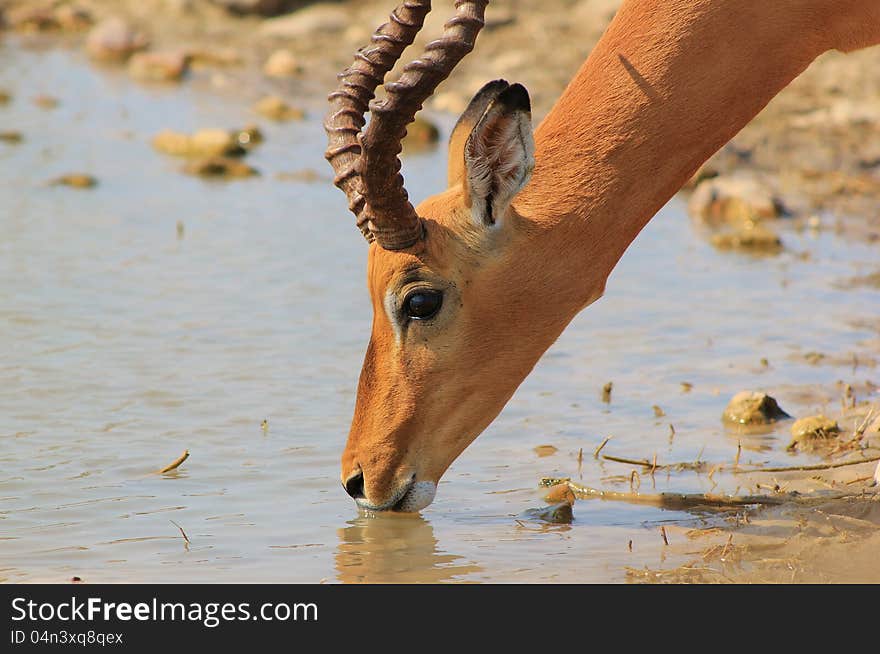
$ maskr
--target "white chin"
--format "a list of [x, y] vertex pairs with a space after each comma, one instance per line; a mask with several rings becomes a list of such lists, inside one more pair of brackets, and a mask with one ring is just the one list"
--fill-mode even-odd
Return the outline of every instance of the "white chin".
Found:
[[402, 500], [395, 508], [396, 511], [403, 512], [418, 512], [431, 504], [436, 494], [436, 484], [430, 481], [421, 481], [413, 484]]

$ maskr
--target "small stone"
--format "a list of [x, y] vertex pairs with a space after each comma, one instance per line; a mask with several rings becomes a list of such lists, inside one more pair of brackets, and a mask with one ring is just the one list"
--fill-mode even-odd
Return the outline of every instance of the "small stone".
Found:
[[64, 175], [50, 181], [50, 185], [63, 185], [75, 188], [82, 189], [93, 188], [98, 184], [97, 179], [90, 175], [79, 173], [74, 173], [70, 174]]
[[145, 81], [165, 82], [170, 81], [179, 81], [186, 72], [188, 65], [188, 59], [185, 54], [178, 52], [140, 52], [132, 55], [129, 60], [128, 71], [133, 78]]
[[813, 449], [818, 445], [839, 434], [840, 430], [837, 423], [823, 415], [817, 415], [799, 419], [792, 425], [791, 432], [793, 437], [786, 450], [804, 449], [808, 450]]
[[20, 144], [23, 140], [23, 136], [21, 132], [13, 131], [0, 131], [0, 142], [11, 144]]
[[688, 207], [690, 214], [710, 224], [753, 222], [779, 217], [783, 212], [782, 204], [767, 185], [754, 177], [742, 175], [718, 176], [703, 180], [698, 184], [689, 201]]
[[155, 149], [163, 153], [178, 156], [186, 156], [190, 154], [191, 144], [190, 146], [191, 137], [186, 134], [165, 129], [156, 134], [152, 140], [152, 144]]
[[416, 117], [414, 121], [407, 126], [405, 138], [403, 140], [402, 144], [405, 151], [424, 150], [435, 146], [439, 140], [440, 133], [438, 128], [431, 122], [421, 117]]
[[544, 500], [552, 504], [564, 503], [573, 504], [576, 500], [576, 496], [567, 483], [561, 483], [550, 487], [548, 491], [544, 496]]
[[716, 234], [711, 237], [711, 244], [721, 250], [739, 250], [756, 254], [777, 254], [783, 250], [783, 244], [781, 239], [775, 232], [762, 226], [754, 224], [750, 224], [741, 229], [728, 233]]
[[103, 20], [91, 29], [86, 40], [86, 50], [92, 58], [102, 61], [124, 61], [132, 54], [147, 47], [148, 39], [144, 34], [133, 27], [121, 18], [114, 17]]
[[185, 166], [184, 171], [189, 174], [205, 177], [224, 178], [242, 178], [254, 176], [259, 174], [257, 170], [238, 159], [228, 157], [217, 156], [195, 161]]
[[190, 135], [169, 130], [163, 130], [153, 138], [152, 144], [155, 149], [166, 154], [177, 156], [199, 156], [203, 157], [220, 156], [238, 156], [244, 154], [245, 150], [239, 142], [236, 135], [226, 130], [220, 129], [202, 129]]
[[280, 98], [273, 95], [263, 97], [254, 106], [254, 110], [261, 115], [272, 120], [278, 121], [301, 120], [305, 117], [305, 113], [301, 109], [290, 106]]
[[271, 54], [263, 66], [263, 71], [267, 76], [274, 77], [289, 77], [298, 74], [302, 70], [300, 65], [295, 56], [289, 50], [283, 49], [279, 49]]
[[245, 152], [235, 135], [226, 130], [220, 129], [202, 129], [195, 132], [190, 139], [191, 154], [208, 156], [217, 155], [240, 155]]
[[722, 418], [725, 422], [744, 425], [761, 425], [770, 424], [779, 420], [792, 417], [781, 409], [774, 398], [764, 393], [749, 391], [742, 391], [733, 397], [723, 413]]

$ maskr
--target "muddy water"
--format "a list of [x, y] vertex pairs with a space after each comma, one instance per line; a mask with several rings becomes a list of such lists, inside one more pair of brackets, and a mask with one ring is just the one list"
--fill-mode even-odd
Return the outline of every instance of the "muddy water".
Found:
[[[120, 71], [93, 69], [74, 53], [32, 50], [12, 40], [0, 45], [0, 85], [15, 96], [0, 112], [3, 129], [23, 132], [21, 145], [0, 143], [0, 581], [64, 581], [75, 575], [92, 582], [624, 581], [627, 568], [674, 566], [682, 560], [666, 553], [657, 529], [704, 524], [701, 516], [610, 503], [578, 502], [572, 525], [545, 525], [520, 516], [543, 502], [536, 484], [542, 475], [571, 476], [586, 484], [626, 490], [632, 466], [594, 460], [591, 453], [606, 435], [614, 435], [605, 453], [667, 461], [731, 461], [741, 436], [727, 432], [718, 419], [728, 398], [741, 389], [766, 389], [796, 416], [838, 403], [834, 382], [877, 378], [876, 370], [847, 363], [877, 338], [857, 321], [876, 311], [880, 293], [871, 287], [837, 288], [835, 282], [872, 271], [877, 249], [837, 238], [832, 230], [782, 232], [789, 250], [775, 258], [716, 252], [674, 198], [649, 225], [611, 276], [606, 296], [574, 321], [495, 422], [446, 473], [434, 504], [419, 516], [361, 517], [339, 486], [338, 468], [371, 316], [363, 279], [366, 250], [338, 192], [328, 184], [278, 180], [276, 174], [311, 168], [325, 175], [319, 96], [300, 99], [311, 115], [303, 123], [265, 124], [266, 142], [247, 157], [262, 176], [235, 182], [207, 182], [180, 173], [181, 162], [153, 152], [148, 141], [161, 128], [235, 127], [252, 121], [253, 91], [213, 85], [208, 73], [182, 87], [136, 86]], [[786, 453], [788, 425], [744, 441], [742, 460], [788, 465], [814, 458]], [[685, 472], [642, 479], [642, 490], [735, 491], [736, 479]], [[408, 187], [416, 199], [440, 187], [445, 155], [439, 151], [406, 159]], [[91, 191], [45, 185], [49, 179], [70, 172], [91, 173], [100, 183]], [[154, 474], [187, 447], [192, 455], [177, 471]], [[814, 350], [838, 356], [838, 363], [814, 365], [803, 355]], [[46, 93], [61, 100], [54, 110], [38, 109], [31, 100]], [[602, 402], [601, 387], [613, 380], [611, 403]], [[539, 444], [558, 448], [550, 457], [535, 454]], [[454, 117], [434, 116], [448, 128]]]

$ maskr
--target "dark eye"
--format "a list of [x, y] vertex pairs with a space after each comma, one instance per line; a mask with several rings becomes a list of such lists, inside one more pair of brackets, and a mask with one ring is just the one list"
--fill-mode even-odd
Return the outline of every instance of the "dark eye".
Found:
[[426, 290], [418, 290], [407, 295], [404, 301], [403, 306], [404, 313], [409, 318], [417, 320], [424, 320], [429, 319], [435, 315], [439, 310], [442, 304], [442, 300], [443, 296], [441, 292]]

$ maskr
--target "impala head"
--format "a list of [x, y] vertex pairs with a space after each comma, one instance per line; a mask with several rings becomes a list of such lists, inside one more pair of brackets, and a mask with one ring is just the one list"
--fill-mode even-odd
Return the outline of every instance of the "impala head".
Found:
[[[471, 48], [481, 26], [485, 2], [460, 1], [442, 39], [429, 44], [423, 57], [405, 67], [399, 82], [386, 84], [387, 99], [370, 103], [377, 86], [418, 31], [431, 3], [407, 1], [373, 37], [373, 47], [361, 50], [352, 66], [340, 75], [341, 84], [330, 97], [332, 107], [325, 125], [331, 142], [326, 156], [337, 172], [336, 184], [346, 192], [359, 227], [369, 241], [368, 282], [374, 313], [371, 336], [361, 374], [352, 426], [342, 461], [342, 484], [361, 507], [376, 510], [417, 511], [431, 503], [440, 477], [453, 461], [496, 416], [557, 333], [535, 342], [532, 297], [541, 294], [532, 268], [520, 259], [528, 256], [529, 227], [511, 204], [528, 180], [534, 163], [528, 92], [521, 86], [500, 80], [486, 84], [460, 118], [449, 140], [448, 188], [413, 208], [403, 187], [398, 156], [406, 127], [427, 97]], [[369, 126], [361, 133], [367, 108], [373, 113]]]

